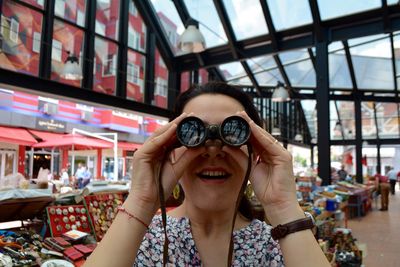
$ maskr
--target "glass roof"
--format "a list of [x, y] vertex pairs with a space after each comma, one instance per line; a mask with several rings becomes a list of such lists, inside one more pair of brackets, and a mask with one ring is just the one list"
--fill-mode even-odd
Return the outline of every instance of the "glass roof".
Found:
[[[392, 63], [391, 58], [391, 44], [389, 38], [380, 39], [380, 38], [375, 41], [368, 40], [365, 44], [360, 44], [359, 40], [349, 40], [350, 51], [352, 58], [358, 89], [394, 90], [394, 80]], [[361, 39], [365, 41], [365, 37]]]
[[321, 20], [326, 20], [347, 15], [377, 8], [382, 6], [382, 1], [380, 0], [335, 0], [336, 1], [328, 0], [317, 0], [320, 14], [321, 16]]
[[334, 42], [328, 47], [328, 51], [330, 51], [329, 58], [329, 84], [331, 88], [352, 89], [353, 85], [352, 84], [348, 65], [344, 49], [342, 42]]
[[215, 7], [212, 0], [201, 0], [203, 1], [195, 0], [184, 0], [187, 8], [191, 16], [199, 22], [199, 29], [203, 34], [206, 41], [206, 47], [208, 48], [217, 46], [222, 45], [227, 43], [227, 38]]
[[223, 0], [226, 9], [234, 31], [236, 39], [239, 40], [257, 36], [268, 33], [268, 29], [264, 17], [259, 0]]
[[158, 18], [167, 38], [169, 41], [172, 49], [174, 53], [178, 53], [176, 48], [179, 40], [179, 36], [184, 32], [185, 27], [181, 20], [177, 11], [172, 1], [156, 0], [151, 0], [151, 4], [152, 3]]
[[[274, 0], [263, 0], [267, 1], [272, 18], [272, 20], [276, 30], [279, 31], [296, 27], [312, 23], [312, 17], [310, 8], [308, 0], [282, 0], [278, 1]], [[289, 16], [287, 10], [295, 10], [295, 12], [291, 12]]]

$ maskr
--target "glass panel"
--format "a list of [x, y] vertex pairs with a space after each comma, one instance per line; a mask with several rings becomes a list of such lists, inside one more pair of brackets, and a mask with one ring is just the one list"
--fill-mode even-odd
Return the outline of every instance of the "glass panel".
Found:
[[288, 76], [292, 86], [308, 86], [315, 87], [316, 85], [316, 74], [313, 66], [311, 60], [307, 59], [309, 60], [304, 60], [297, 63], [293, 63], [286, 65], [284, 65], [285, 70]]
[[209, 81], [208, 72], [206, 69], [199, 69], [199, 84], [204, 84], [208, 82]]
[[400, 50], [400, 35], [396, 35], [393, 37], [394, 51], [394, 59], [396, 64], [395, 64], [397, 81], [398, 90], [400, 87]]
[[120, 0], [97, 0], [96, 11], [96, 15], [95, 32], [103, 36], [114, 39], [114, 40], [118, 40], [119, 18], [119, 6]]
[[24, 2], [36, 7], [41, 8], [39, 9], [44, 9], [44, 0], [21, 0], [21, 2]]
[[354, 102], [346, 101], [336, 101], [340, 117], [341, 123], [342, 128], [343, 128], [344, 139], [355, 139], [355, 119]]
[[362, 138], [365, 139], [376, 139], [376, 127], [375, 123], [374, 114], [373, 102], [361, 102], [362, 125]]
[[352, 89], [352, 84], [349, 69], [346, 58], [344, 49], [338, 49], [343, 46], [341, 42], [336, 42], [329, 46], [333, 46], [327, 49], [334, 52], [329, 53], [329, 75], [330, 79], [329, 84], [331, 88], [340, 88], [347, 89], [345, 88]]
[[177, 46], [179, 39], [179, 35], [181, 35], [185, 28], [173, 3], [173, 1], [157, 0], [151, 0], [151, 2], [155, 8], [156, 14], [165, 32], [165, 34], [169, 41], [173, 51], [176, 55], [178, 52]]
[[323, 20], [327, 20], [332, 18], [344, 16], [369, 10], [381, 7], [382, 5], [382, 0], [365, 0], [361, 1], [357, 0], [338, 0], [334, 1], [328, 0], [318, 0], [318, 5], [322, 21]]
[[85, 0], [84, 0], [56, 0], [55, 3], [55, 15], [65, 19], [80, 26], [84, 27], [85, 25], [86, 2]]
[[278, 83], [278, 81], [283, 81], [283, 78], [279, 70], [280, 69], [275, 68], [275, 69], [254, 74], [255, 78], [260, 86], [276, 86]]
[[339, 121], [337, 110], [335, 106], [335, 101], [330, 101], [329, 111], [330, 113], [330, 138], [333, 140], [343, 139], [342, 128], [342, 127]]
[[200, 1], [196, 0], [184, 0], [185, 3], [190, 14], [195, 20], [199, 21], [199, 29], [203, 34], [206, 41], [206, 48], [213, 47], [227, 43], [227, 38], [221, 22], [219, 18], [218, 14], [212, 0], [204, 0]]
[[[394, 84], [393, 71], [391, 59], [391, 47], [389, 38], [384, 38], [386, 39], [371, 42], [350, 47], [358, 89], [365, 89], [392, 90], [394, 89]], [[353, 42], [349, 42], [349, 44]]]
[[95, 47], [94, 70], [94, 79], [93, 83], [94, 89], [92, 90], [99, 92], [112, 95], [115, 95], [116, 85], [117, 61], [118, 47], [115, 43], [96, 37], [95, 40]]
[[144, 71], [145, 69], [145, 65], [146, 57], [141, 54], [128, 49], [127, 73], [127, 98], [140, 102], [144, 102], [144, 87], [145, 75]]
[[399, 3], [399, 1], [397, 0], [387, 0], [387, 4], [390, 5], [394, 5]]
[[189, 88], [191, 84], [191, 74], [188, 70], [187, 72], [182, 72], [181, 75], [181, 89], [180, 87], [181, 92], [183, 92], [189, 89]]
[[5, 158], [4, 175], [5, 176], [9, 175], [14, 173], [14, 166], [15, 156], [15, 152], [11, 151], [8, 151], [3, 154]]
[[317, 118], [316, 101], [314, 100], [301, 100], [301, 105], [307, 122], [309, 130], [310, 130], [311, 138], [316, 138], [317, 136]]
[[261, 35], [268, 34], [268, 30], [261, 6], [260, 5], [259, 0], [240, 0], [238, 1], [224, 0], [224, 5], [228, 14], [229, 19], [235, 34], [237, 40], [240, 40]]
[[219, 68], [221, 72], [225, 79], [226, 80], [232, 80], [241, 78], [247, 76], [247, 75], [240, 62], [233, 62], [231, 63], [223, 64], [219, 66]]
[[236, 85], [247, 85], [251, 86], [253, 85], [249, 77], [247, 76], [244, 77], [236, 78], [229, 80], [228, 81], [229, 84]]
[[[278, 1], [274, 0], [266, 0], [268, 4], [274, 26], [277, 31], [296, 27], [313, 23], [312, 18], [311, 11], [308, 0], [282, 0]], [[297, 12], [292, 12], [288, 13], [289, 10], [294, 10]]]
[[332, 184], [342, 180], [339, 175], [338, 172], [343, 166], [344, 170], [348, 173], [345, 179], [352, 181], [352, 177], [356, 172], [356, 163], [355, 146], [351, 145], [347, 146], [330, 146], [331, 162], [331, 174]]
[[147, 28], [135, 5], [133, 1], [129, 1], [129, 15], [128, 38], [128, 46], [134, 49], [144, 52], [146, 51], [146, 44]]
[[164, 61], [159, 52], [157, 48], [155, 54], [155, 78], [154, 95], [153, 104], [160, 107], [167, 108], [168, 100], [168, 75], [169, 73]]
[[390, 169], [390, 167], [393, 167], [397, 174], [400, 168], [399, 160], [400, 154], [400, 146], [398, 145], [383, 145], [380, 147], [381, 165], [381, 174], [388, 176], [387, 175]]
[[8, 0], [4, 0], [1, 11], [1, 15], [0, 32], [1, 36], [0, 43], [0, 67], [23, 73], [25, 74], [38, 75], [39, 69], [39, 64], [41, 41], [42, 18], [42, 14], [31, 9], [14, 3]]
[[378, 129], [379, 138], [399, 138], [399, 124], [398, 107], [396, 103], [382, 103], [376, 102], [376, 110]]
[[79, 87], [81, 84], [81, 80], [67, 80], [60, 77], [61, 72], [62, 73], [65, 61], [68, 56], [68, 52], [78, 57], [79, 63], [82, 69], [82, 52], [84, 44], [84, 32], [78, 28], [58, 20], [54, 20], [53, 42], [52, 51], [51, 79], [60, 82], [68, 84]]
[[291, 51], [280, 53], [279, 52], [279, 57], [282, 62], [283, 65], [295, 62], [298, 62], [310, 58], [308, 51], [306, 49], [302, 49], [302, 50]]
[[257, 73], [258, 71], [262, 71], [271, 69], [276, 68], [276, 63], [273, 57], [274, 56], [262, 56], [253, 58], [247, 60], [248, 66], [249, 64], [250, 69], [253, 73]]
[[363, 172], [363, 176], [374, 180], [374, 175], [376, 174], [377, 160], [376, 155], [377, 157], [377, 149], [376, 145], [369, 145], [367, 141], [363, 141], [362, 146], [362, 158]]

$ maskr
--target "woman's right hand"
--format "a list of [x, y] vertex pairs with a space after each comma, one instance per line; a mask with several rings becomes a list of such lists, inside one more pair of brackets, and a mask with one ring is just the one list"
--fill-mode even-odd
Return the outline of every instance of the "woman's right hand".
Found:
[[185, 112], [172, 121], [156, 130], [153, 135], [148, 138], [141, 148], [135, 152], [133, 160], [133, 171], [131, 183], [131, 190], [128, 198], [124, 205], [127, 209], [137, 214], [141, 214], [141, 219], [149, 223], [159, 207], [158, 182], [158, 171], [161, 167], [163, 158], [166, 159], [161, 170], [165, 200], [169, 197], [178, 181], [182, 176], [187, 165], [199, 152], [195, 149], [190, 149], [182, 148], [184, 151], [177, 161], [172, 162], [169, 156], [165, 157], [165, 153], [169, 153], [168, 149], [172, 144], [176, 142], [176, 129], [181, 120], [188, 116]]

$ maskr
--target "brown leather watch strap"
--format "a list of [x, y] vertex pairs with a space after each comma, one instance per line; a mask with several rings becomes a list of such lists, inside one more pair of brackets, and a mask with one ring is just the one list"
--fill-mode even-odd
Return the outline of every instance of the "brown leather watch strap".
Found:
[[300, 231], [313, 228], [314, 226], [313, 220], [311, 218], [307, 217], [308, 218], [304, 218], [293, 221], [282, 225], [280, 224], [273, 228], [271, 231], [272, 238], [275, 240], [278, 240], [288, 235], [289, 234]]

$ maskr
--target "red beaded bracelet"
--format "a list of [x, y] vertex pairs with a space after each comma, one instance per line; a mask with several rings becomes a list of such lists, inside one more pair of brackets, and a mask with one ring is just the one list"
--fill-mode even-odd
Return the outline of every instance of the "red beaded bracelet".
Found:
[[118, 208], [118, 211], [120, 211], [125, 214], [128, 215], [129, 219], [133, 218], [137, 220], [139, 222], [144, 226], [147, 228], [150, 226], [148, 225], [139, 218], [134, 215], [126, 210], [124, 207], [120, 206]]

